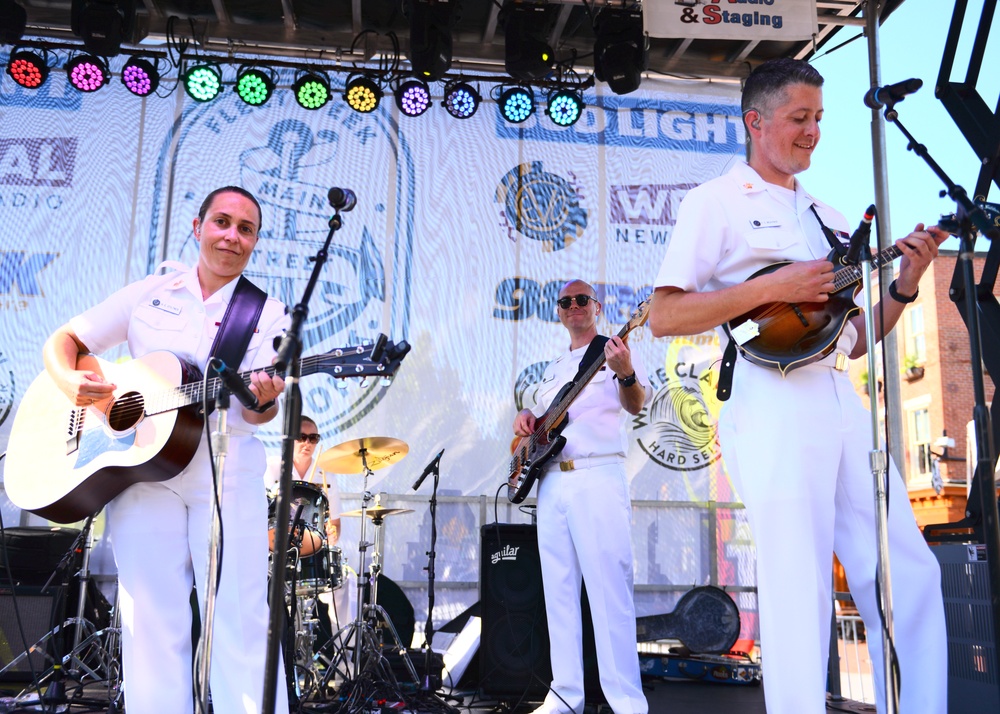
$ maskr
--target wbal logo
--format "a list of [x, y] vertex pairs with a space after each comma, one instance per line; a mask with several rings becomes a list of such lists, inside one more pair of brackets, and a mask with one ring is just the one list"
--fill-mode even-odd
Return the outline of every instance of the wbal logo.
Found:
[[[333, 211], [326, 197], [331, 186], [350, 187], [358, 196], [357, 208], [343, 215], [343, 227], [333, 236], [327, 260], [313, 293], [303, 333], [303, 356], [324, 353], [334, 348], [369, 343], [383, 330], [395, 342], [408, 338], [411, 259], [413, 247], [414, 163], [410, 148], [383, 110], [363, 116], [348, 109], [343, 102], [333, 102], [320, 111], [305, 113], [283, 92], [262, 107], [250, 108], [231, 93], [227, 97], [187, 109], [174, 133], [166, 137], [161, 150], [155, 204], [151, 219], [148, 270], [152, 271], [160, 259], [158, 223], [188, 227], [206, 193], [216, 187], [237, 182], [256, 196], [263, 207], [261, 236], [246, 270], [247, 277], [291, 308], [301, 300], [312, 269], [311, 259], [326, 240]], [[340, 380], [317, 374], [302, 381], [303, 411], [316, 418], [321, 432], [333, 435], [362, 419], [380, 400], [388, 388], [377, 380]], [[190, 266], [197, 260], [198, 245], [189, 229], [183, 241], [170, 241], [166, 253]], [[205, 155], [211, 155], [212, 172], [192, 172], [189, 167], [205, 165]], [[265, 442], [277, 443], [277, 433], [264, 431]], [[173, 164], [189, 168], [172, 176]], [[385, 205], [387, 195], [396, 203]]]
[[512, 168], [502, 179], [496, 190], [495, 201], [504, 205], [502, 215], [511, 240], [516, 242], [518, 233], [532, 240], [544, 243], [546, 248], [554, 252], [565, 248], [581, 236], [587, 225], [587, 212], [579, 204], [580, 197], [577, 187], [563, 177], [544, 171], [542, 161], [535, 161]]
[[491, 555], [491, 564], [496, 564], [502, 560], [514, 561], [521, 546], [512, 546], [508, 544], [503, 547], [500, 551], [493, 552]]

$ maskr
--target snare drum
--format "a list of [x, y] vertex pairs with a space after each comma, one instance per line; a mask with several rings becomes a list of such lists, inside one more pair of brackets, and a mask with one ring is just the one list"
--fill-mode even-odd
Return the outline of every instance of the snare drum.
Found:
[[[301, 557], [311, 556], [321, 550], [325, 541], [325, 525], [328, 518], [328, 500], [320, 486], [301, 481], [293, 481], [290, 502], [289, 519], [293, 518], [301, 505], [300, 519], [303, 524], [301, 543], [298, 547]], [[275, 519], [277, 499], [275, 498], [269, 503], [269, 548], [273, 553], [275, 540]]]
[[329, 563], [329, 581], [331, 590], [336, 590], [342, 587], [344, 583], [343, 553], [341, 547], [332, 545], [327, 547]]
[[338, 589], [343, 585], [342, 549], [337, 546], [328, 546], [309, 557], [303, 557], [299, 559], [296, 568], [296, 595], [302, 595], [324, 593]]

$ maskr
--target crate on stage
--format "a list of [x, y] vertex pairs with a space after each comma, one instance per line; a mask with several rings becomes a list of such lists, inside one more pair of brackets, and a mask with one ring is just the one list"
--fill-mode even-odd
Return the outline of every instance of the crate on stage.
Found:
[[672, 654], [640, 654], [640, 668], [642, 676], [677, 681], [698, 681], [734, 685], [759, 685], [761, 681], [761, 666], [747, 658], [733, 655], [721, 655], [691, 654], [684, 656]]

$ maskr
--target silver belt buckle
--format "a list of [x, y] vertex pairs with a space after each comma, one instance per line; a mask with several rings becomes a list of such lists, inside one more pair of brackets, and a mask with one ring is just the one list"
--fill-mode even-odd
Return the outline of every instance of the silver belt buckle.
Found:
[[560, 462], [560, 470], [566, 472], [571, 471], [575, 469], [574, 460], [568, 460]]
[[837, 352], [835, 358], [834, 369], [838, 371], [847, 371], [849, 366], [849, 359], [846, 354], [841, 352]]

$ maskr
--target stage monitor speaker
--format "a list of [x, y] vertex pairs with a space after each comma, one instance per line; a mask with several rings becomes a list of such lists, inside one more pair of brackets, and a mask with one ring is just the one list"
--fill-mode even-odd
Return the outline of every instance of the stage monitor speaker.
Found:
[[1000, 711], [1000, 672], [998, 668], [998, 643], [995, 642], [987, 557], [985, 545], [948, 543], [930, 547], [941, 565], [942, 583], [948, 643], [948, 714], [963, 714], [970, 712]]
[[3, 530], [3, 542], [0, 553], [0, 584], [9, 587], [8, 572], [17, 585], [44, 585], [63, 560], [68, 557], [67, 562], [66, 577], [72, 576], [79, 570], [82, 560], [80, 551], [70, 555], [70, 550], [80, 532], [78, 529], [59, 527], [10, 527]]
[[[51, 586], [43, 594], [41, 586], [16, 586], [13, 590], [8, 586], [0, 586], [0, 669], [7, 667], [11, 662], [64, 620], [65, 608], [65, 587]], [[51, 665], [52, 659], [46, 658], [46, 653], [52, 658], [63, 656], [71, 644], [65, 641], [65, 637], [72, 637], [72, 632], [64, 631], [61, 639], [51, 639], [44, 648], [34, 652], [1, 675], [0, 682], [12, 682], [31, 681], [33, 677], [41, 674]]]
[[[536, 527], [525, 524], [488, 524], [481, 527], [480, 595], [482, 622], [479, 663], [480, 687], [484, 694], [521, 696], [526, 694], [539, 697], [544, 696], [551, 681], [550, 653]], [[584, 681], [588, 704], [605, 702], [600, 686], [593, 629], [585, 588], [582, 595]]]

